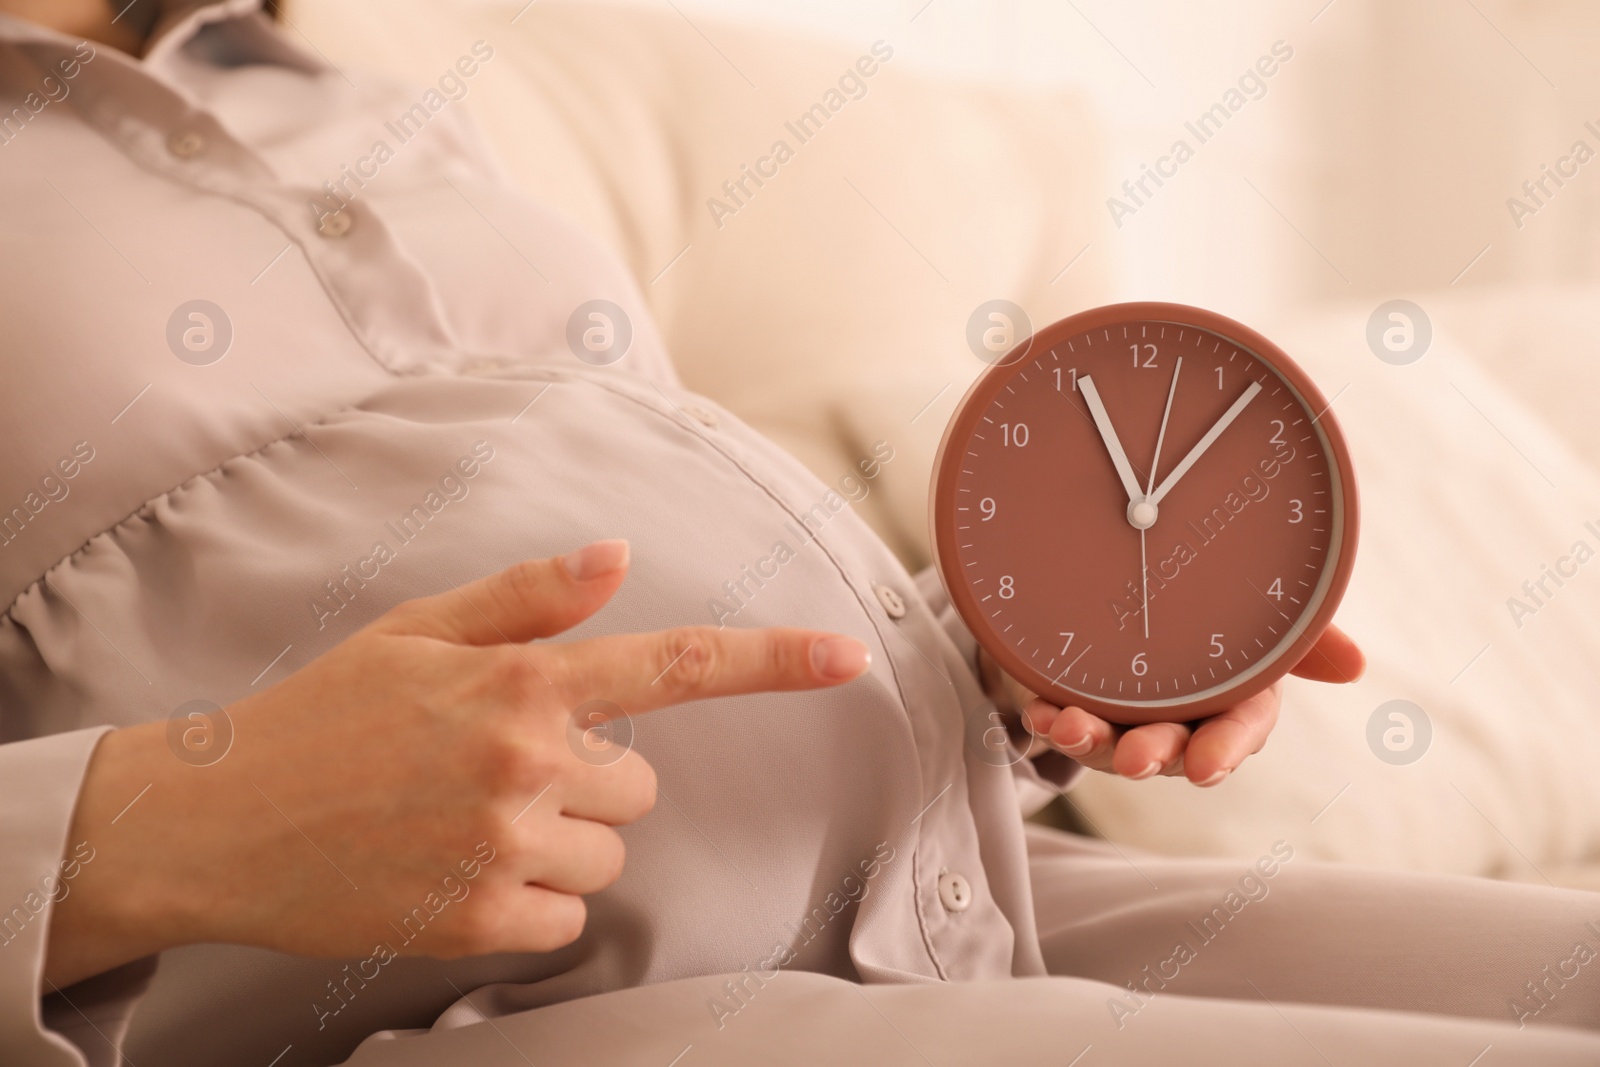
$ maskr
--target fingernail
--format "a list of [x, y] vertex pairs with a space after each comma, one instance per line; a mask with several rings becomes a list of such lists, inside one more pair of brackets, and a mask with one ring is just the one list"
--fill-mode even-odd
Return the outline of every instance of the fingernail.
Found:
[[1047, 744], [1054, 746], [1054, 742], [1050, 740], [1049, 733], [1059, 715], [1058, 711], [1042, 700], [1036, 698], [1023, 707], [1022, 720], [1031, 734], [1038, 737]]
[[598, 541], [562, 556], [561, 561], [572, 578], [579, 581], [587, 581], [620, 569], [628, 563], [630, 553], [628, 541], [620, 539]]
[[1206, 779], [1195, 783], [1198, 787], [1211, 787], [1216, 785], [1223, 781], [1230, 773], [1230, 769], [1222, 769]]
[[870, 666], [871, 658], [869, 651], [861, 642], [845, 637], [830, 637], [819, 640], [813, 644], [811, 651], [811, 664], [818, 675], [828, 680], [843, 680], [853, 678], [861, 674]]
[[1154, 775], [1160, 770], [1161, 766], [1160, 761], [1152, 761], [1137, 773], [1127, 776], [1132, 780], [1142, 780], [1150, 777]]
[[1065, 754], [1076, 757], [1086, 755], [1093, 748], [1094, 740], [1093, 735], [1086, 735], [1079, 740], [1070, 745], [1062, 745], [1058, 746]]

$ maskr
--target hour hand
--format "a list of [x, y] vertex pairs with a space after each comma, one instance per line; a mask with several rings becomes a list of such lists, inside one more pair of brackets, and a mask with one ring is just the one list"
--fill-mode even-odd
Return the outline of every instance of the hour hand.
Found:
[[1151, 504], [1159, 504], [1177, 483], [1220, 436], [1262, 389], [1259, 383], [1253, 381], [1244, 392], [1168, 475], [1166, 479], [1156, 488], [1150, 498]]
[[1130, 504], [1143, 498], [1145, 494], [1140, 488], [1134, 472], [1091, 377], [1079, 376], [1077, 380], [1080, 391], [1084, 396], [1095, 424], [1125, 490]]

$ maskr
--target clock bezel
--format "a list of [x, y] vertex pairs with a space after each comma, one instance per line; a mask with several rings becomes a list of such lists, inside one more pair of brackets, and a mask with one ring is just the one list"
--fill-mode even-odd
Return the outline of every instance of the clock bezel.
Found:
[[[986, 652], [1015, 680], [1059, 706], [1075, 705], [1113, 722], [1132, 725], [1164, 721], [1187, 722], [1232, 707], [1270, 687], [1300, 661], [1330, 624], [1346, 590], [1354, 565], [1359, 529], [1359, 497], [1348, 445], [1326, 398], [1309, 376], [1283, 349], [1258, 332], [1219, 313], [1187, 305], [1163, 302], [1126, 302], [1089, 309], [1053, 323], [1026, 338], [979, 375], [965, 393], [948, 422], [935, 457], [929, 503], [930, 533], [937, 573], [955, 609]], [[1302, 612], [1292, 621], [1290, 631], [1267, 655], [1205, 690], [1181, 698], [1120, 701], [1058, 685], [1004, 642], [993, 641], [973, 591], [963, 580], [956, 533], [956, 501], [960, 464], [946, 461], [955, 441], [968, 442], [989, 403], [1030, 365], [1026, 357], [1033, 349], [1047, 351], [1079, 334], [1135, 322], [1156, 322], [1207, 331], [1262, 362], [1281, 379], [1307, 413], [1329, 459], [1331, 500], [1329, 557]]]

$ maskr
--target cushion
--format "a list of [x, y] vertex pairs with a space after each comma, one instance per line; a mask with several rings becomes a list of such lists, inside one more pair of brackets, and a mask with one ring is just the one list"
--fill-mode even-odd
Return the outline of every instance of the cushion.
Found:
[[[913, 569], [927, 562], [926, 482], [945, 420], [983, 363], [966, 344], [967, 321], [984, 301], [1010, 299], [1039, 325], [1106, 299], [1109, 251], [1090, 240], [1102, 228], [1097, 130], [1085, 104], [1072, 93], [964, 84], [914, 71], [890, 41], [826, 42], [653, 8], [517, 0], [489, 3], [431, 0], [301, 0], [288, 6], [293, 25], [358, 80], [363, 69], [431, 83], [479, 38], [496, 50], [460, 104], [470, 110], [521, 186], [605, 239], [628, 262], [656, 315], [684, 380], [789, 449], [831, 485], [883, 440], [896, 454], [858, 509]], [[772, 174], [757, 185], [744, 168]]]

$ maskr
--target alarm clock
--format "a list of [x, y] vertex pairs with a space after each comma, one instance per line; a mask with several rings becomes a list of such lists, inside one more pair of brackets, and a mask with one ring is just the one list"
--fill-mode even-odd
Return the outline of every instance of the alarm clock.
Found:
[[1075, 705], [1121, 725], [1193, 720], [1231, 707], [1268, 687], [1301, 661], [1330, 623], [1350, 575], [1358, 542], [1357, 487], [1347, 445], [1321, 391], [1282, 349], [1248, 327], [1211, 311], [1169, 303], [1125, 303], [1088, 310], [1041, 329], [990, 365], [965, 394], [946, 429], [936, 457], [930, 501], [931, 533], [939, 575], [956, 609], [983, 648], [1020, 684], [1059, 706]]

